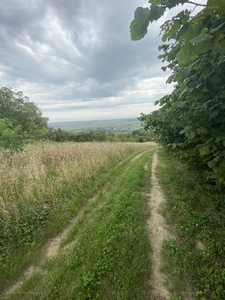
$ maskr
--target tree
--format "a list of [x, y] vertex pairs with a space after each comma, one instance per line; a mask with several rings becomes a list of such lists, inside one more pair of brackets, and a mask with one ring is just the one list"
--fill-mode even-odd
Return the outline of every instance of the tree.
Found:
[[[130, 23], [131, 40], [138, 40], [144, 37], [147, 32], [147, 28], [151, 22], [158, 20], [167, 10], [179, 4], [189, 3], [193, 4], [193, 11], [184, 9], [171, 19], [166, 21], [161, 27], [161, 32], [163, 44], [158, 49], [164, 52], [158, 57], [168, 64], [162, 70], [170, 69], [172, 73], [166, 82], [175, 84], [174, 91], [169, 95], [165, 96], [155, 103], [161, 106], [159, 110], [147, 115], [142, 114], [139, 120], [144, 121], [146, 128], [153, 128], [157, 138], [165, 148], [193, 167], [204, 173], [207, 178], [214, 181], [219, 185], [225, 185], [225, 83], [225, 8], [224, 1], [218, 0], [208, 0], [205, 5], [186, 0], [149, 0], [150, 8], [144, 8], [138, 7], [134, 14], [134, 20]], [[192, 16], [197, 5], [203, 9], [196, 15]]]
[[8, 119], [13, 127], [14, 128], [19, 128], [20, 125], [21, 130], [26, 136], [28, 138], [34, 139], [38, 139], [45, 135], [47, 131], [47, 118], [43, 117], [41, 112], [37, 106], [32, 102], [30, 102], [28, 97], [24, 96], [22, 92], [14, 92], [11, 88], [2, 87], [0, 90], [0, 119]]
[[22, 150], [23, 147], [25, 143], [25, 137], [21, 126], [19, 125], [15, 127], [14, 128], [11, 122], [11, 121], [5, 118], [6, 119], [0, 119], [0, 149], [8, 150], [11, 152]]

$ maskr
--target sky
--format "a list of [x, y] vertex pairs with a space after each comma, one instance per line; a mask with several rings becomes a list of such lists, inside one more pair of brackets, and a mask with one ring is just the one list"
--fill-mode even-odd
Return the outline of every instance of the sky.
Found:
[[[154, 102], [172, 91], [173, 86], [166, 84], [166, 80], [170, 74], [161, 70], [162, 64], [158, 58], [158, 47], [161, 43], [160, 33], [160, 22], [150, 24], [147, 35], [141, 41], [130, 41], [129, 25], [133, 18], [135, 9], [139, 6], [149, 6], [148, 1], [142, 0], [115, 0], [111, 1], [101, 0], [1, 0], [0, 7], [0, 82], [1, 86], [11, 87], [14, 91], [22, 91], [42, 112], [44, 117], [48, 117], [51, 122], [127, 118], [137, 118], [141, 113], [148, 113], [157, 109]], [[164, 20], [175, 14], [181, 8], [175, 8], [166, 13]], [[198, 3], [205, 3], [207, 0], [197, 0]]]

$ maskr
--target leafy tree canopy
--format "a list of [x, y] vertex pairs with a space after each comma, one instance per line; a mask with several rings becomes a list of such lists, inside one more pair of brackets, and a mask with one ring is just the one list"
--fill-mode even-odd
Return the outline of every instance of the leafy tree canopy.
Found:
[[0, 148], [12, 151], [16, 151], [21, 150], [23, 146], [28, 140], [33, 139], [39, 139], [47, 133], [47, 118], [43, 117], [41, 112], [38, 108], [34, 103], [29, 101], [29, 98], [24, 96], [22, 92], [14, 92], [11, 88], [2, 87], [0, 90]]
[[38, 138], [42, 136], [47, 130], [47, 118], [43, 117], [41, 112], [37, 106], [32, 102], [30, 102], [28, 97], [24, 96], [22, 92], [14, 92], [11, 88], [2, 87], [0, 90], [0, 119], [8, 119], [11, 123], [13, 127], [21, 126], [21, 130], [25, 133], [28, 138]]
[[[189, 3], [193, 4], [193, 10], [182, 10], [161, 26], [161, 35], [163, 43], [158, 49], [163, 52], [159, 57], [166, 65], [162, 67], [163, 71], [169, 69], [172, 73], [166, 81], [175, 85], [172, 94], [165, 96], [156, 102], [162, 108], [147, 115], [142, 114], [140, 118], [146, 128], [152, 128], [158, 140], [168, 150], [190, 165], [206, 175], [207, 179], [212, 180], [221, 186], [225, 185], [225, 83], [225, 2], [220, 0], [208, 0], [205, 5], [193, 1], [183, 0], [149, 0], [150, 7], [144, 8], [138, 7], [134, 14], [134, 20], [130, 23], [131, 40], [139, 40], [145, 36], [149, 24], [159, 19], [165, 12], [179, 4]], [[194, 15], [196, 5], [202, 8], [200, 12]]]

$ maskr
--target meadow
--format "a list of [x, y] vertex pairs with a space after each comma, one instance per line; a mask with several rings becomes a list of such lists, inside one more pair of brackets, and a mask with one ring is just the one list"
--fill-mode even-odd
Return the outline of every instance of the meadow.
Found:
[[114, 180], [118, 175], [113, 171], [116, 166], [137, 154], [151, 148], [151, 143], [142, 144], [137, 143], [40, 143], [33, 145], [28, 145], [24, 150], [9, 157], [0, 154], [0, 202], [0, 262], [2, 273], [0, 280], [0, 286], [2, 290], [14, 280], [23, 274], [30, 261], [38, 261], [41, 256], [41, 248], [46, 241], [62, 229], [74, 215], [76, 215], [87, 199], [99, 192], [110, 180]]
[[150, 195], [154, 185], [151, 181], [153, 155], [157, 150], [159, 161], [156, 167], [156, 174], [166, 200], [159, 212], [167, 222], [166, 228], [175, 239], [164, 240], [161, 251], [162, 263], [162, 271], [165, 275], [166, 286], [171, 296], [170, 300], [220, 300], [225, 298], [224, 250], [225, 246], [224, 191], [204, 182], [197, 172], [189, 169], [169, 155], [153, 142], [142, 143], [60, 143], [45, 142], [26, 146], [23, 152], [16, 153], [12, 156], [0, 156], [0, 298], [11, 300], [21, 299], [25, 300], [42, 299], [48, 300], [63, 299], [68, 300], [107, 299], [136, 300], [155, 299], [154, 288], [150, 283], [154, 263], [152, 242], [147, 225], [153, 213], [149, 208]]

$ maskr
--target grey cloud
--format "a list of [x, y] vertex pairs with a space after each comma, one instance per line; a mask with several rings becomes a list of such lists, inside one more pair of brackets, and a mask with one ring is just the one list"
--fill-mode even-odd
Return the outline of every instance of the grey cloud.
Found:
[[[33, 0], [3, 0], [0, 6], [0, 51], [1, 81], [3, 85], [12, 87], [17, 90], [21, 90], [45, 112], [51, 111], [51, 117], [55, 111], [56, 120], [59, 111], [68, 110], [68, 103], [74, 102], [80, 104], [75, 107], [72, 103], [70, 109], [85, 110], [90, 109], [90, 114], [95, 107], [102, 110], [123, 105], [127, 105], [141, 101], [152, 103], [154, 97], [143, 99], [139, 99], [138, 92], [129, 95], [133, 89], [138, 91], [137, 83], [148, 78], [152, 78], [165, 75], [160, 69], [161, 65], [157, 58], [157, 45], [161, 43], [158, 34], [159, 30], [155, 24], [149, 28], [149, 34], [142, 40], [138, 42], [130, 42], [129, 25], [136, 7], [146, 5], [144, 1], [138, 0], [134, 3], [127, 0], [123, 1], [117, 0], [107, 2], [99, 0], [41, 0], [37, 1]], [[51, 110], [48, 105], [60, 103], [60, 109], [54, 106]], [[112, 98], [119, 99], [113, 102]], [[141, 112], [137, 111], [137, 116]]]

